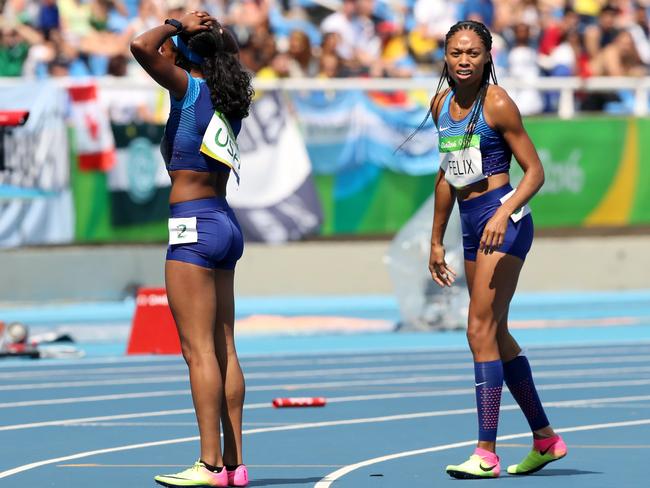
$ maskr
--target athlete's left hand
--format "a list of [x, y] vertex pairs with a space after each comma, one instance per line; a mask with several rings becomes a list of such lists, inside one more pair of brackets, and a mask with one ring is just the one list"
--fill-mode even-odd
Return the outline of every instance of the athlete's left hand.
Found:
[[216, 22], [216, 19], [210, 16], [207, 12], [199, 11], [191, 11], [183, 15], [180, 19], [180, 21], [183, 26], [183, 31], [188, 34], [195, 34], [201, 31], [210, 29], [212, 25]]
[[509, 215], [499, 208], [486, 224], [480, 241], [479, 252], [482, 252], [486, 254], [491, 254], [500, 248], [504, 241]]

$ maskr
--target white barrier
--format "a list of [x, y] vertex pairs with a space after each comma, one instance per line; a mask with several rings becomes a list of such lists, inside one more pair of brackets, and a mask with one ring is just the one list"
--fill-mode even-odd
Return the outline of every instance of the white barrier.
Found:
[[[614, 92], [622, 90], [628, 90], [634, 93], [635, 100], [633, 114], [637, 116], [646, 116], [649, 112], [650, 77], [637, 78], [629, 77], [596, 77], [584, 79], [577, 77], [543, 77], [533, 80], [526, 80], [507, 78], [500, 80], [500, 85], [507, 89], [534, 89], [543, 92], [559, 92], [558, 116], [563, 119], [570, 119], [576, 115], [575, 96], [576, 92]], [[318, 79], [312, 78], [294, 78], [271, 80], [254, 79], [255, 90], [314, 91], [365, 90], [372, 91], [423, 90], [433, 93], [438, 81], [437, 76], [407, 79], [361, 78]], [[156, 86], [154, 82], [145, 78], [100, 77], [95, 80], [105, 90], [128, 92], [132, 96], [140, 92], [146, 93]], [[2, 91], [1, 87], [25, 82], [23, 78], [0, 78], [0, 99]], [[78, 83], [79, 79], [68, 79], [62, 78], [61, 82], [66, 84], [72, 81]]]

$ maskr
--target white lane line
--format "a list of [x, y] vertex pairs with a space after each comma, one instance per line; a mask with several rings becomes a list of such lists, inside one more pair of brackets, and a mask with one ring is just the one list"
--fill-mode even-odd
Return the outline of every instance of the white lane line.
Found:
[[[48, 399], [14, 402], [0, 403], [0, 408], [19, 408], [31, 406], [43, 406], [57, 404], [71, 404], [146, 398], [180, 396], [190, 395], [190, 389], [182, 390], [159, 391], [121, 394], [62, 398], [58, 399]], [[328, 397], [329, 403], [335, 403], [337, 398], [347, 398], [357, 400], [371, 400], [428, 397], [451, 396], [474, 393], [474, 387], [466, 388], [446, 389], [442, 391], [428, 391], [387, 393], [341, 397]], [[628, 380], [597, 382], [589, 382], [546, 384], [537, 384], [537, 389], [545, 391], [571, 389], [608, 388], [616, 388], [642, 386], [650, 385], [650, 380]], [[279, 385], [277, 390], [286, 390], [285, 385]], [[252, 391], [250, 386], [247, 391]]]
[[5, 408], [16, 408], [36, 406], [44, 406], [58, 404], [70, 404], [92, 402], [99, 402], [117, 400], [164, 397], [189, 395], [191, 393], [190, 389], [182, 389], [180, 390], [170, 390], [130, 393], [126, 393], [107, 395], [99, 395], [75, 397], [57, 398], [0, 403], [0, 409]]
[[[475, 412], [475, 408], [430, 412], [366, 418], [349, 419], [288, 425], [244, 430], [243, 434], [252, 434], [306, 429], [348, 425], [354, 425], [433, 417]], [[199, 436], [187, 437], [127, 445], [82, 452], [70, 455], [30, 463], [0, 472], [0, 479], [4, 478], [42, 466], [109, 453], [188, 442], [197, 441]], [[518, 437], [530, 436], [530, 431], [523, 434], [516, 434], [515, 437], [504, 435], [501, 439], [505, 440]], [[619, 424], [640, 425], [650, 422], [650, 420], [625, 422]], [[583, 430], [589, 430], [597, 427], [591, 426], [574, 427], [572, 431]], [[520, 407], [516, 405], [506, 405], [501, 410], [514, 410]], [[567, 432], [567, 429], [556, 429], [557, 432]], [[457, 447], [468, 444], [459, 442]], [[555, 402], [570, 404], [572, 400], [564, 402]], [[597, 424], [599, 426], [614, 424]], [[472, 443], [477, 441], [466, 441]]]
[[[46, 427], [53, 426], [61, 426], [104, 421], [166, 416], [179, 415], [194, 414], [194, 408], [166, 410], [115, 415], [88, 417], [59, 420], [45, 421], [32, 423], [18, 424], [0, 426], [0, 431], [20, 430], [25, 429]], [[243, 407], [246, 409], [272, 408], [271, 402], [264, 402], [266, 403], [248, 404]]]
[[[109, 421], [155, 417], [194, 414], [194, 410], [190, 408], [184, 409], [166, 410], [102, 416], [77, 418], [0, 426], [0, 432], [57, 426], [64, 426], [107, 422]], [[611, 397], [545, 402], [545, 407], [577, 407], [587, 405], [599, 405], [613, 403], [623, 403], [650, 400], [650, 395], [637, 395], [635, 396]], [[328, 403], [338, 403], [377, 400], [380, 395], [370, 395], [366, 396], [359, 396], [337, 397], [328, 399]], [[244, 410], [271, 408], [269, 401], [264, 403], [248, 404], [244, 406]], [[443, 410], [444, 415], [476, 412], [474, 408], [455, 410]], [[500, 410], [509, 410], [518, 408], [516, 404], [509, 406], [502, 406]], [[395, 394], [389, 398], [396, 399], [405, 398], [405, 395]], [[387, 395], [381, 395], [382, 399], [388, 399]], [[437, 416], [436, 412], [429, 412], [433, 416]]]
[[[472, 446], [476, 444], [477, 440], [472, 440], [442, 445], [421, 449], [400, 452], [370, 459], [346, 466], [327, 475], [315, 484], [313, 488], [329, 488], [331, 484], [353, 471], [368, 466], [400, 458], [429, 453], [453, 449], [461, 447]], [[650, 424], [650, 419], [643, 419], [643, 420], [616, 422], [586, 425], [555, 429], [555, 431], [561, 433], [594, 430], [610, 428], [629, 427]], [[530, 437], [530, 432], [507, 435], [497, 437], [497, 441], [509, 440], [526, 437]]]
[[[338, 364], [364, 362], [373, 362], [377, 356], [388, 362], [393, 358], [415, 357], [420, 354], [428, 359], [448, 360], [449, 356], [470, 357], [466, 345], [456, 347], [424, 348], [401, 349], [397, 352], [385, 350], [374, 351], [335, 351], [318, 353], [305, 359], [285, 359], [287, 358], [305, 356], [305, 353], [241, 354], [240, 359], [244, 365], [264, 367], [282, 365], [293, 366], [303, 364]], [[15, 370], [40, 370], [47, 371], [53, 365], [60, 366], [84, 367], [95, 365], [120, 365], [134, 363], [183, 363], [179, 355], [165, 355], [161, 356], [149, 355], [125, 356], [115, 357], [89, 358], [70, 360], [46, 360], [30, 363], [19, 362], [0, 363], [0, 370], [4, 371]], [[538, 354], [548, 357], [571, 355], [599, 354], [599, 357], [617, 354], [624, 355], [646, 351], [650, 345], [650, 341], [636, 341], [632, 342], [620, 342], [610, 345], [602, 343], [589, 343], [582, 346], [554, 344], [540, 344], [526, 347], [532, 357]]]
[[[464, 362], [439, 364], [434, 361], [427, 361], [427, 364], [409, 364], [397, 366], [374, 367], [357, 367], [329, 369], [305, 369], [298, 371], [249, 372], [245, 371], [247, 379], [263, 379], [283, 377], [288, 378], [367, 374], [437, 370], [467, 369], [472, 367], [472, 362], [469, 360]], [[72, 378], [84, 378], [97, 374], [108, 375], [112, 374], [116, 375], [127, 374], [131, 376], [137, 373], [159, 372], [166, 373], [176, 372], [185, 373], [187, 367], [183, 364], [172, 366], [156, 366], [113, 368], [103, 368], [91, 370], [70, 370], [64, 369], [43, 371], [38, 374], [28, 371], [8, 373], [0, 373], [0, 379], [39, 378], [59, 377], [63, 375], [69, 375], [68, 380]], [[537, 367], [594, 364], [592, 363], [605, 364], [643, 363], [650, 363], [650, 355], [629, 355], [610, 357], [591, 356], [572, 358], [550, 359], [530, 359], [531, 365]], [[312, 367], [317, 363], [310, 363]]]
[[[266, 391], [282, 389], [289, 391], [293, 390], [311, 388], [328, 388], [365, 385], [431, 383], [442, 382], [467, 381], [473, 380], [475, 375], [463, 374], [457, 375], [439, 375], [417, 376], [375, 380], [341, 381], [318, 383], [274, 385], [259, 385], [248, 388], [249, 391]], [[42, 389], [71, 388], [103, 386], [132, 385], [137, 385], [179, 382], [185, 383], [189, 380], [186, 374], [177, 376], [166, 376], [146, 378], [129, 378], [114, 380], [77, 381], [63, 382], [53, 382], [0, 386], [0, 391], [12, 391]], [[549, 371], [539, 371], [534, 374], [535, 378], [563, 378], [634, 374], [650, 372], [650, 366], [643, 367], [605, 368], [593, 368]]]

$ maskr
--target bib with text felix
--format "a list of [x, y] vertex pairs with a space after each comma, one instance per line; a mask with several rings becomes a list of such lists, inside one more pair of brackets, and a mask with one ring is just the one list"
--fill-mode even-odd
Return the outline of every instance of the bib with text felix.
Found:
[[481, 180], [485, 179], [482, 166], [482, 158], [480, 150], [480, 135], [474, 133], [467, 148], [462, 148], [464, 136], [439, 137], [439, 150], [441, 158], [440, 166], [445, 173], [445, 180], [455, 188], [461, 188]]

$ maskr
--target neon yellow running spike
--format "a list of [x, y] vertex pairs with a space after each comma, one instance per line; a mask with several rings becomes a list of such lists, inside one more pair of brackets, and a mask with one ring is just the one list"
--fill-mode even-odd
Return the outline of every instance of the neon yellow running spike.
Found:
[[500, 465], [498, 461], [493, 466], [488, 463], [480, 456], [474, 453], [467, 461], [459, 465], [448, 465], [446, 468], [446, 472], [451, 476], [458, 479], [486, 479], [499, 477], [500, 471]]
[[172, 488], [179, 487], [209, 488], [218, 487], [228, 487], [228, 478], [227, 471], [224, 467], [219, 473], [208, 470], [202, 462], [197, 461], [193, 466], [181, 472], [174, 474], [154, 476], [154, 481], [163, 486]]
[[508, 466], [507, 473], [514, 475], [527, 475], [532, 474], [540, 470], [551, 462], [559, 460], [566, 456], [567, 452], [567, 447], [561, 437], [557, 435], [557, 439], [553, 438], [553, 442], [549, 445], [545, 447], [539, 445], [535, 445], [528, 455], [517, 465]]

